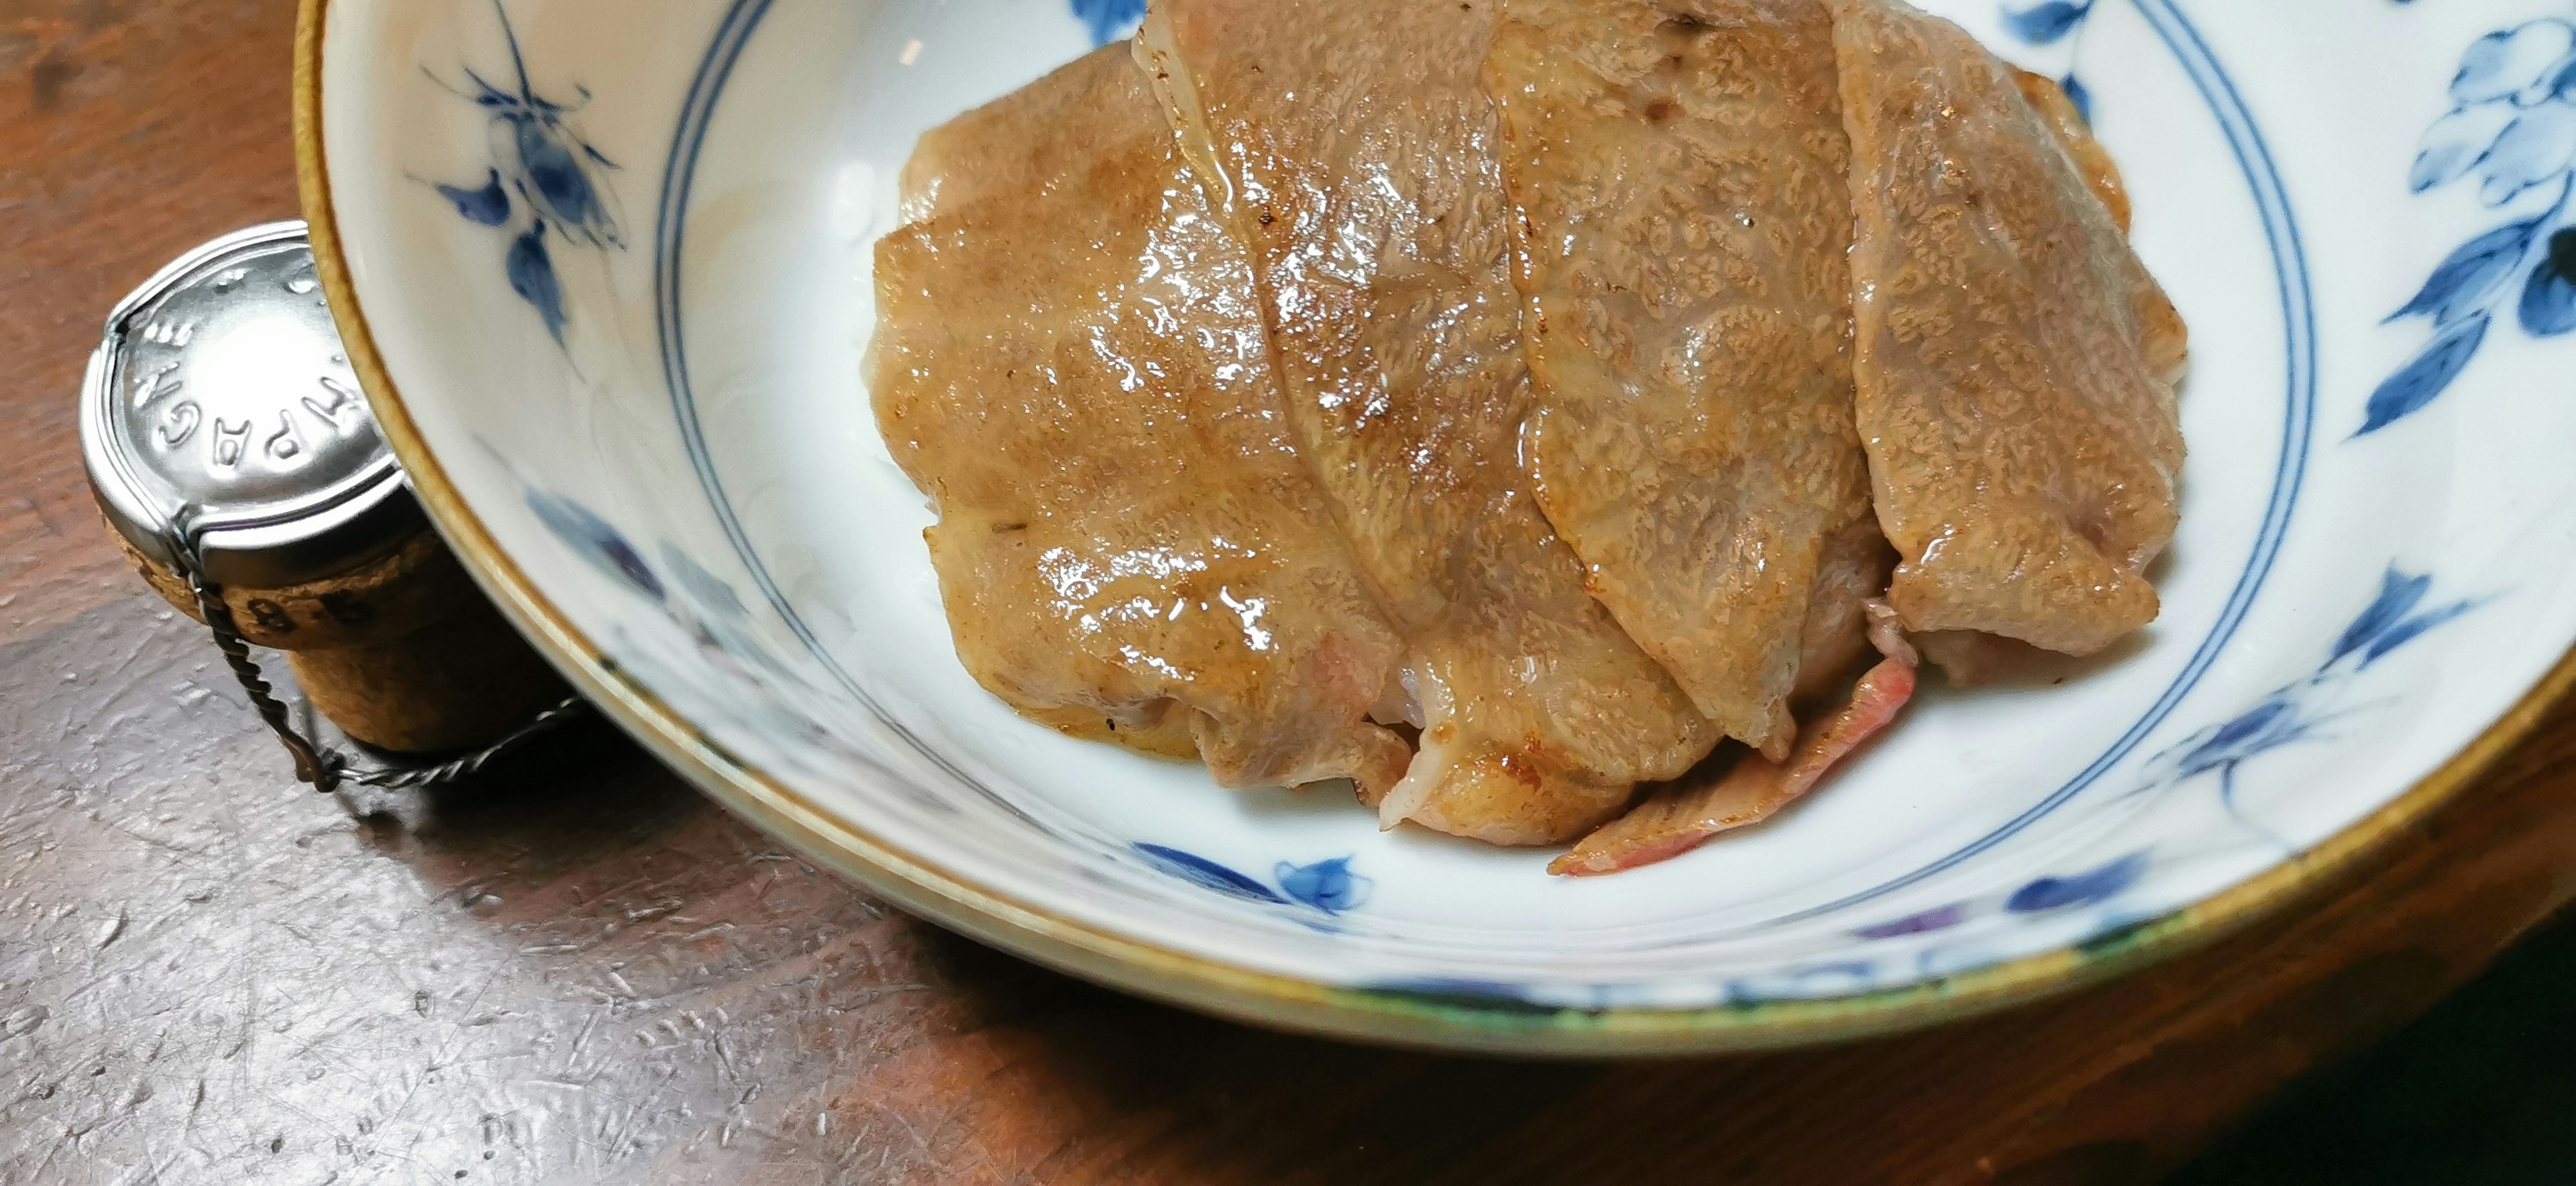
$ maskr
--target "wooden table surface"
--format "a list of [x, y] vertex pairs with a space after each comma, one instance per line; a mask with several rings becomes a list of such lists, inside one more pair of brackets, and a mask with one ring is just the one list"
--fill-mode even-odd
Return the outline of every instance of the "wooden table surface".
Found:
[[1254, 1031], [1118, 996], [1034, 968], [899, 914], [730, 819], [620, 738], [594, 730], [469, 791], [353, 802], [303, 791], [241, 702], [204, 636], [123, 570], [84, 490], [73, 432], [80, 367], [111, 302], [176, 253], [222, 230], [297, 213], [287, 133], [290, 0], [0, 0], [0, 615], [0, 1182], [1331, 1182], [1384, 1181], [2125, 1182], [2151, 1179], [2306, 1068], [2359, 1048], [2425, 1008], [2576, 892], [2576, 712], [2563, 711], [2425, 825], [2349, 874], [2236, 936], [2115, 984], [1942, 1030], [1818, 1051], [1659, 1064], [1517, 1064], [1382, 1052]]

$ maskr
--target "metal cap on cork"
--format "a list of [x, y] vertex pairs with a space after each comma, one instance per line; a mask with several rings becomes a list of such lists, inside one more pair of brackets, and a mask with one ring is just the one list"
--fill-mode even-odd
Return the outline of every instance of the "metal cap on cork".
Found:
[[281, 587], [329, 578], [398, 547], [428, 525], [395, 460], [378, 434], [323, 297], [303, 221], [251, 227], [205, 244], [170, 264], [116, 307], [86, 373], [80, 425], [84, 459], [99, 502], [114, 527], [146, 558], [224, 586]]
[[[257, 714], [293, 754], [298, 777], [326, 791], [349, 781], [376, 787], [424, 786], [472, 775], [496, 756], [579, 714], [581, 703], [481, 596], [437, 538], [373, 420], [326, 305], [304, 223], [282, 222], [247, 229], [212, 241], [173, 262], [117, 306], [87, 370], [80, 417], [84, 460], [101, 508], [158, 594], [205, 625]], [[362, 764], [303, 725], [267, 680], [252, 646], [283, 650], [309, 705], [353, 738], [388, 754], [432, 756]]]

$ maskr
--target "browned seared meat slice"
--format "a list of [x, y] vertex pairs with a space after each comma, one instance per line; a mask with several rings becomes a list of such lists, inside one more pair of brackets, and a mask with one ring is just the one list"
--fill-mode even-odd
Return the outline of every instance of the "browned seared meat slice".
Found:
[[1843, 707], [1812, 720], [1801, 732], [1792, 756], [1780, 762], [1753, 753], [1707, 783], [1684, 783], [1655, 794], [1616, 821], [1591, 834], [1549, 865], [1551, 873], [1580, 876], [1612, 873], [1656, 863], [1685, 853], [1723, 832], [1759, 822], [1805, 794], [1836, 764], [1894, 721], [1915, 690], [1917, 659], [1889, 607], [1873, 604], [1870, 637], [1885, 657], [1859, 680]]
[[912, 171], [920, 221], [882, 240], [877, 257], [879, 323], [868, 369], [880, 427], [896, 459], [935, 502], [941, 519], [927, 534], [961, 659], [983, 685], [1025, 713], [1074, 733], [1179, 757], [1197, 751], [1224, 785], [1292, 784], [1346, 776], [1381, 794], [1406, 770], [1409, 747], [1365, 716], [1394, 677], [1400, 642], [1366, 591], [1285, 431], [1246, 256], [1211, 213], [1127, 49], [1096, 53], [923, 141]]
[[2158, 600], [2143, 571], [2172, 538], [2183, 449], [2171, 380], [2181, 368], [2180, 328], [2143, 309], [2153, 288], [2111, 213], [2008, 68], [1956, 27], [1894, 0], [1833, 0], [1858, 228], [1853, 254], [1859, 426], [1869, 456], [1879, 521], [1901, 556], [1888, 597], [1911, 630], [1981, 630], [2071, 654], [2092, 653], [2157, 616]]
[[2054, 137], [2073, 159], [2087, 187], [2099, 198], [2123, 235], [2130, 229], [2132, 210], [2123, 177], [2107, 151], [2095, 140], [2081, 111], [2056, 80], [2006, 64], [2017, 87], [2045, 122]]
[[[1842, 126], [1831, 20], [1824, 0], [1505, 0], [1485, 78], [1502, 116], [1502, 158], [1522, 265], [1515, 278], [1528, 303], [1522, 325], [1537, 396], [1522, 441], [1547, 517], [1586, 564], [1591, 590], [1725, 732], [1779, 759], [1797, 736], [1788, 705], [1807, 649], [1821, 649], [1820, 679], [1839, 684], [1861, 647], [1860, 601], [1881, 586], [1844, 597], [1852, 563], [1877, 563], [1866, 466], [1852, 418], [1849, 146]], [[1858, 526], [1851, 557], [1826, 572], [1828, 544]], [[1801, 647], [1811, 617], [1820, 635]]]
[[1423, 725], [1420, 753], [1403, 783], [1381, 803], [1382, 816], [1502, 844], [1540, 843], [1580, 835], [1623, 806], [1634, 782], [1678, 776], [1714, 745], [1718, 731], [1585, 590], [1583, 569], [1542, 517], [1516, 459], [1517, 431], [1530, 406], [1493, 109], [1478, 80], [1494, 27], [1491, 0], [1166, 0], [1151, 7], [1141, 45], [1190, 151], [1225, 182], [1234, 225], [1251, 245], [1298, 450], [1312, 466], [1359, 561], [1407, 642], [1406, 670]]
[[[2015, 81], [2076, 164], [2087, 185], [2103, 203], [2124, 235], [2130, 230], [2132, 210], [2122, 173], [2106, 149], [2094, 138], [2090, 125], [2059, 83], [2042, 75], [2015, 69]], [[2151, 371], [2169, 385], [2179, 384], [2187, 362], [2188, 332], [2177, 310], [2140, 261], [2130, 257], [2133, 300], [2137, 310], [2142, 352]]]

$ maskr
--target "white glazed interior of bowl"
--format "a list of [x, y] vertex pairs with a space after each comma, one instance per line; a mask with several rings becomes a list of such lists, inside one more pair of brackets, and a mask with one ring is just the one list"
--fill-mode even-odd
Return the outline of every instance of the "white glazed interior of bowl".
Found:
[[[711, 749], [914, 862], [1039, 914], [1214, 963], [1319, 984], [1580, 1007], [1690, 1008], [1895, 988], [2083, 942], [2184, 907], [2292, 859], [2393, 800], [2505, 712], [2576, 640], [2576, 473], [2550, 262], [2576, 130], [2547, 86], [2555, 31], [2492, 44], [2493, 74], [2529, 73], [2533, 88], [2492, 98], [2453, 79], [2477, 39], [2545, 14], [2528, 0], [2408, 6], [2383, 0], [2104, 0], [2077, 6], [1950, 0], [1933, 5], [2026, 66], [2079, 80], [2135, 194], [2138, 245], [2193, 327], [2184, 531], [2159, 571], [2164, 617], [2131, 646], [2016, 687], [1930, 691], [1888, 739], [1784, 819], [1662, 866], [1603, 880], [1550, 879], [1544, 853], [1491, 850], [1410, 829], [1385, 834], [1345, 793], [1216, 790], [1203, 771], [1058, 737], [980, 691], [954, 658], [920, 532], [931, 516], [879, 443], [858, 373], [871, 322], [870, 244], [892, 226], [894, 177], [919, 132], [1089, 49], [1117, 0], [426, 0], [340, 0], [324, 28], [321, 113], [332, 210], [360, 307], [404, 408], [460, 497], [544, 599], [604, 653], [611, 676], [672, 709]], [[2450, 259], [2449, 312], [2388, 321]], [[2458, 144], [2467, 177], [2426, 177], [2418, 149]]]

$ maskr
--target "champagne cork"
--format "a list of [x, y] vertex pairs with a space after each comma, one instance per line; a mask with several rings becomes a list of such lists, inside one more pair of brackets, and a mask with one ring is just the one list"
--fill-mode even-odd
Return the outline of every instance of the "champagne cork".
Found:
[[[558, 676], [493, 609], [434, 533], [423, 530], [393, 552], [347, 573], [301, 585], [276, 588], [223, 587], [218, 591], [246, 642], [284, 652], [297, 681], [314, 708], [350, 736], [379, 749], [416, 755], [469, 749], [495, 742], [569, 694]], [[120, 539], [129, 560], [156, 592], [192, 618], [204, 619], [186, 578]]]
[[181, 611], [205, 622], [200, 588], [221, 604], [217, 635], [284, 652], [310, 704], [352, 738], [384, 750], [416, 755], [471, 750], [507, 739], [570, 694], [559, 678], [494, 610], [429, 525], [372, 421], [322, 298], [303, 223], [254, 227], [209, 243], [175, 262], [118, 306], [89, 370], [81, 413], [84, 455], [103, 515], [142, 578]]

